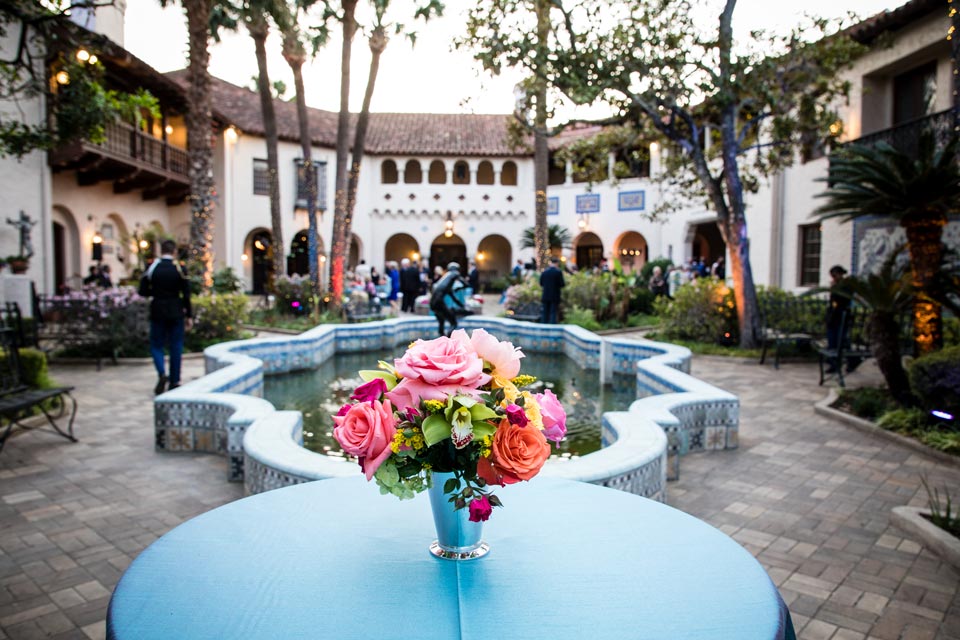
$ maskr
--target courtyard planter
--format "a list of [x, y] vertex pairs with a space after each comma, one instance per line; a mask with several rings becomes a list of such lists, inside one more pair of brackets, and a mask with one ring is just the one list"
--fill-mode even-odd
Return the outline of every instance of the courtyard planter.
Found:
[[905, 532], [913, 539], [940, 556], [942, 560], [960, 570], [960, 539], [934, 524], [929, 519], [930, 512], [920, 508], [905, 506], [900, 506], [893, 509], [891, 520], [893, 524]]

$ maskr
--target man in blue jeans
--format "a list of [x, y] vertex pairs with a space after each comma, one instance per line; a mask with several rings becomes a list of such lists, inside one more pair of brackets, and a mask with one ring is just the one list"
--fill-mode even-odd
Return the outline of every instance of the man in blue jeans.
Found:
[[[192, 325], [189, 281], [183, 274], [175, 261], [176, 243], [170, 239], [161, 243], [161, 256], [150, 265], [140, 282], [139, 294], [144, 297], [151, 297], [150, 314], [150, 351], [159, 376], [154, 391], [158, 395], [165, 391], [169, 381], [169, 390], [175, 389], [180, 385], [181, 361], [185, 330], [189, 330]], [[165, 374], [164, 349], [169, 348], [170, 360], [169, 377]]]

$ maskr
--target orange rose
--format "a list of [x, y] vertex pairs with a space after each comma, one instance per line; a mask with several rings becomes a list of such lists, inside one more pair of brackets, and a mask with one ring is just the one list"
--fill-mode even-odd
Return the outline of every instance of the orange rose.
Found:
[[481, 458], [478, 462], [477, 474], [489, 484], [506, 485], [533, 478], [540, 470], [550, 454], [550, 447], [541, 431], [529, 425], [522, 427], [510, 423], [507, 419], [503, 419], [493, 437], [490, 458]]

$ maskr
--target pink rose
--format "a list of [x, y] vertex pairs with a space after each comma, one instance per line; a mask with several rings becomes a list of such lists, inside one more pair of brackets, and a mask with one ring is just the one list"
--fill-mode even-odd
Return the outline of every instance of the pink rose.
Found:
[[481, 328], [473, 331], [470, 342], [476, 352], [480, 357], [491, 365], [493, 375], [504, 380], [511, 380], [519, 374], [521, 366], [520, 361], [524, 356], [519, 347], [515, 347], [512, 343], [499, 340]]
[[386, 392], [387, 388], [386, 382], [381, 378], [373, 378], [373, 379], [357, 387], [354, 392], [350, 397], [351, 400], [356, 400], [360, 402], [367, 402], [379, 399], [382, 394]]
[[483, 373], [483, 361], [473, 350], [460, 341], [445, 337], [441, 337], [429, 341], [417, 340], [401, 358], [395, 360], [396, 373], [402, 378], [395, 388], [384, 396], [390, 400], [399, 408], [416, 407], [421, 400], [446, 400], [448, 396], [460, 392], [471, 395], [477, 395], [477, 388], [489, 381], [490, 376]]
[[469, 502], [469, 520], [472, 522], [480, 522], [488, 520], [492, 512], [492, 507], [486, 495], [484, 495]]
[[347, 403], [343, 405], [342, 405], [337, 414], [335, 415], [339, 416], [343, 416], [344, 415], [352, 408], [353, 404], [351, 403]]
[[543, 424], [543, 430], [544, 436], [548, 439], [558, 443], [562, 440], [566, 432], [566, 414], [564, 409], [558, 398], [548, 389], [541, 393], [534, 396], [539, 406]]
[[526, 426], [529, 421], [522, 407], [515, 404], [511, 404], [506, 407], [506, 414], [508, 419], [511, 424], [522, 427]]
[[396, 421], [390, 401], [382, 403], [378, 401], [362, 402], [352, 405], [345, 415], [334, 417], [334, 436], [345, 452], [358, 457], [362, 469], [368, 481], [372, 478], [377, 469], [393, 453], [390, 446], [396, 432]]

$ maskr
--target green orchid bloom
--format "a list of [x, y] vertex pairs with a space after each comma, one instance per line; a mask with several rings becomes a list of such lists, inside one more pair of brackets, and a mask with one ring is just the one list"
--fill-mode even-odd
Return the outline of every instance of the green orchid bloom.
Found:
[[448, 437], [452, 438], [455, 447], [461, 449], [465, 447], [476, 437], [482, 438], [491, 435], [495, 432], [496, 427], [487, 421], [497, 417], [496, 412], [470, 396], [458, 395], [449, 398], [444, 412], [433, 414], [424, 420], [422, 428], [427, 446], [432, 446]]

